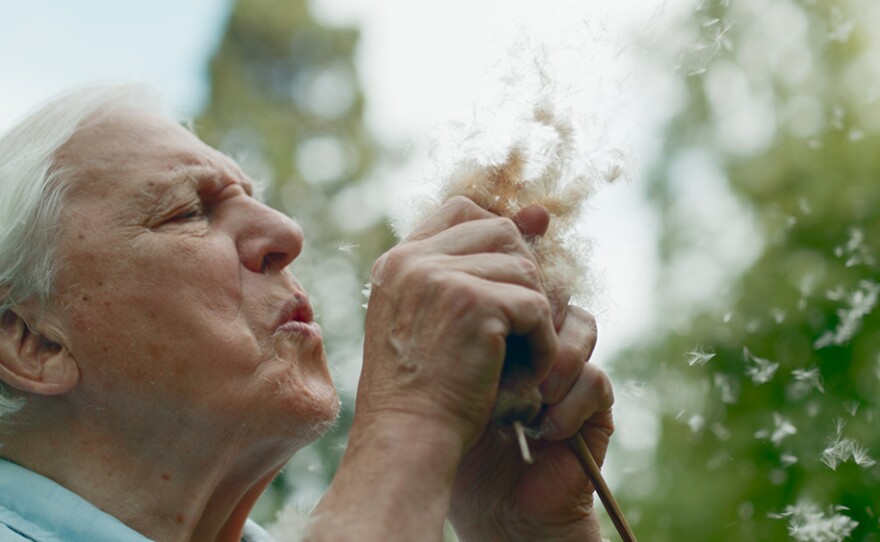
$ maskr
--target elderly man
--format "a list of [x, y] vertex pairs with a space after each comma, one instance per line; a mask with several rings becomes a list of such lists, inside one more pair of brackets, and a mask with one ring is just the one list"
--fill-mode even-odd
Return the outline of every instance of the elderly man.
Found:
[[[246, 517], [258, 497], [293, 454], [321, 434], [334, 420], [339, 405], [307, 294], [288, 271], [305, 242], [297, 224], [253, 198], [253, 184], [235, 163], [162, 114], [136, 88], [114, 87], [82, 89], [51, 102], [0, 139], [0, 443], [0, 541], [229, 541], [266, 539]], [[523, 235], [540, 235], [547, 228], [547, 212], [537, 206], [523, 210], [514, 221], [496, 216], [461, 198], [452, 200], [376, 263], [366, 326], [364, 366], [348, 448], [333, 483], [313, 514], [307, 540], [440, 540], [444, 520], [449, 517], [462, 540], [600, 540], [590, 486], [564, 439], [580, 431], [600, 461], [612, 430], [610, 385], [603, 372], [586, 362], [596, 339], [592, 318], [578, 309], [551, 307]], [[524, 464], [509, 433], [488, 423], [505, 355], [506, 336], [524, 336], [546, 408], [534, 465]]]

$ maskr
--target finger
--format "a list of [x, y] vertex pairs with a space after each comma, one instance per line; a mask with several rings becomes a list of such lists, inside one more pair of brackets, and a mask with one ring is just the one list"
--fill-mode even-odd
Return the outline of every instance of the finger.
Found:
[[594, 364], [585, 364], [583, 369], [574, 385], [560, 402], [549, 407], [545, 413], [541, 428], [541, 437], [547, 440], [559, 440], [567, 438], [580, 429], [584, 422], [593, 415], [610, 409], [614, 401], [611, 383], [604, 371]]
[[598, 412], [589, 418], [585, 424], [581, 428], [580, 432], [590, 450], [597, 465], [601, 467], [603, 465], [610, 439], [614, 431], [614, 425], [612, 415], [612, 409], [609, 409]]
[[438, 256], [438, 265], [452, 272], [460, 272], [489, 281], [510, 284], [524, 287], [543, 294], [542, 275], [539, 267], [532, 259], [519, 255], [513, 255], [500, 253], [479, 253], [459, 256]]
[[549, 226], [550, 218], [549, 212], [542, 206], [536, 204], [525, 207], [512, 217], [514, 222], [523, 234], [527, 237], [543, 236], [546, 232]]
[[407, 240], [418, 240], [430, 237], [453, 226], [474, 220], [496, 217], [499, 216], [484, 209], [468, 198], [461, 196], [455, 196], [446, 201], [438, 210], [416, 228]]
[[[373, 266], [372, 275], [373, 283], [381, 283], [388, 273], [406, 266], [407, 262], [424, 260], [423, 255], [461, 255], [483, 253], [500, 253], [517, 254], [532, 261], [538, 273], [542, 273], [533, 252], [529, 249], [516, 225], [511, 220], [488, 213], [488, 217], [479, 217], [475, 214], [472, 220], [453, 225], [428, 237], [417, 239], [410, 238], [402, 242], [379, 258]], [[471, 205], [464, 203], [457, 207], [463, 214], [475, 209], [472, 201]], [[463, 200], [469, 202], [466, 198], [458, 198], [457, 201]], [[452, 212], [453, 206], [446, 210]]]
[[546, 292], [550, 301], [553, 312], [554, 327], [559, 331], [560, 331], [566, 319], [569, 308], [568, 304], [571, 298], [571, 296], [566, 292], [560, 292], [556, 289], [552, 289]]
[[433, 252], [440, 252], [451, 255], [462, 254], [471, 254], [483, 252], [517, 253], [535, 260], [535, 256], [526, 243], [521, 233], [511, 219], [494, 216], [490, 218], [476, 219], [452, 226], [418, 242]]
[[592, 354], [597, 340], [597, 330], [594, 318], [587, 312], [577, 307], [569, 307], [567, 316], [558, 332], [558, 345], [557, 356], [552, 369], [547, 378], [539, 385], [543, 402], [551, 405], [560, 401], [569, 391], [577, 380], [584, 367], [586, 362]]
[[502, 341], [509, 335], [525, 336], [529, 349], [529, 354], [534, 374], [539, 381], [543, 379], [551, 368], [557, 352], [557, 336], [552, 323], [550, 306], [546, 297], [541, 293], [518, 286], [481, 280], [481, 290], [485, 295], [486, 302], [500, 308], [503, 314], [501, 321], [505, 328], [494, 331]]

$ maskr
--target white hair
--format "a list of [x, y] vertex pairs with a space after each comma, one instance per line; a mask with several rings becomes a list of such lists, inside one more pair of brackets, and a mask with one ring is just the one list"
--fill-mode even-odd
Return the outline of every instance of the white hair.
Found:
[[[58, 150], [87, 122], [93, 122], [116, 108], [127, 107], [157, 111], [161, 110], [159, 95], [146, 86], [137, 84], [106, 84], [78, 88], [54, 98], [32, 113], [0, 138], [0, 318], [20, 303], [29, 299], [37, 299], [43, 307], [51, 298], [55, 274], [58, 267], [56, 245], [61, 208], [66, 186], [66, 170], [56, 162]], [[24, 403], [0, 380], [0, 418], [21, 409]]]

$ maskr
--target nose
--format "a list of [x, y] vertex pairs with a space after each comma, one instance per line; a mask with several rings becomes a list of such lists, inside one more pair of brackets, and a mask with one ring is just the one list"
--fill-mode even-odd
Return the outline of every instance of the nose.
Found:
[[304, 241], [304, 235], [299, 225], [283, 214], [259, 202], [251, 200], [249, 209], [244, 209], [243, 222], [237, 237], [237, 247], [241, 261], [248, 270], [258, 273], [281, 271], [301, 253]]

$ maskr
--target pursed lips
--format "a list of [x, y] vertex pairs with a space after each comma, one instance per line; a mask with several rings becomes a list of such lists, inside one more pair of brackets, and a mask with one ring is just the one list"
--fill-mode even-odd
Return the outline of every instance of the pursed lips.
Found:
[[314, 334], [320, 337], [321, 333], [320, 327], [314, 320], [313, 312], [307, 295], [298, 291], [295, 295], [284, 304], [274, 327], [274, 334], [292, 332]]

